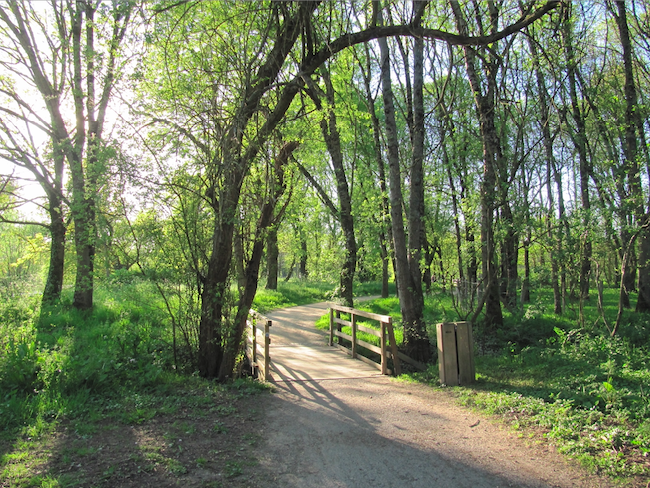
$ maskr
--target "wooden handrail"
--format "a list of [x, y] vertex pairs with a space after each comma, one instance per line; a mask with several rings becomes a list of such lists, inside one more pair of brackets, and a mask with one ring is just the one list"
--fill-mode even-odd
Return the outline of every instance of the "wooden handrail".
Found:
[[[393, 372], [397, 375], [401, 374], [401, 364], [400, 359], [401, 355], [397, 350], [392, 323], [392, 317], [359, 310], [348, 307], [333, 305], [329, 311], [330, 326], [329, 345], [338, 347], [342, 349], [353, 357], [378, 367], [384, 375], [392, 374], [388, 367], [388, 358], [393, 358]], [[380, 340], [380, 348], [357, 338], [357, 334], [359, 330], [378, 336]], [[381, 358], [381, 364], [377, 363], [371, 359], [358, 355], [357, 349], [359, 345], [379, 354]], [[362, 317], [377, 321], [381, 324], [379, 331], [357, 324], [357, 317]], [[352, 330], [352, 335], [344, 334], [341, 330], [341, 326], [349, 326]], [[348, 348], [339, 343], [341, 338], [351, 341], [351, 347]], [[350, 321], [344, 320], [339, 317], [341, 313], [350, 313]], [[334, 342], [335, 337], [339, 338], [339, 342]]]

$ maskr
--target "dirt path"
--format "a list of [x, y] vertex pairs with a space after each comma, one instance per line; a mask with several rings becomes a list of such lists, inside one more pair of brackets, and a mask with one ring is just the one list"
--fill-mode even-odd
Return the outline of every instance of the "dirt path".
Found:
[[[264, 413], [261, 434], [262, 440], [256, 450], [264, 486], [273, 487], [435, 487], [498, 487], [513, 486], [536, 487], [588, 487], [611, 486], [605, 480], [584, 474], [547, 447], [531, 446], [488, 420], [454, 404], [447, 392], [415, 384], [408, 384], [383, 377], [360, 361], [348, 359], [345, 354], [325, 346], [325, 335], [310, 325], [326, 311], [327, 303], [274, 311], [270, 316], [273, 321], [271, 358], [279, 360], [274, 370], [275, 392], [261, 400]], [[308, 360], [300, 360], [291, 353], [309, 351]], [[322, 359], [327, 367], [323, 370], [318, 367]]]

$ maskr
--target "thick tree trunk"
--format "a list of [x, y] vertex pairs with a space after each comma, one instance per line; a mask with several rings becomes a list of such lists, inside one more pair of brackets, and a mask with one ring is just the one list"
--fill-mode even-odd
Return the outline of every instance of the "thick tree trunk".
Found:
[[231, 375], [235, 367], [238, 354], [241, 348], [246, 326], [246, 321], [258, 287], [259, 269], [263, 254], [265, 235], [269, 227], [273, 225], [275, 208], [285, 190], [284, 177], [284, 168], [290, 156], [298, 146], [298, 142], [289, 142], [283, 146], [275, 160], [274, 167], [275, 182], [274, 189], [262, 208], [256, 229], [256, 235], [253, 241], [253, 246], [250, 258], [247, 262], [245, 268], [245, 287], [241, 290], [233, 326], [225, 331], [223, 354], [218, 374], [219, 381], [226, 381]]
[[[487, 93], [483, 94], [476, 68], [476, 55], [472, 48], [464, 47], [465, 62], [470, 83], [475, 99], [476, 110], [479, 117], [484, 160], [483, 177], [481, 184], [481, 244], [482, 266], [483, 300], [485, 304], [485, 326], [488, 331], [493, 331], [503, 326], [503, 318], [500, 301], [497, 268], [495, 262], [494, 215], [497, 199], [496, 184], [497, 158], [500, 153], [500, 143], [494, 120], [496, 80], [496, 70], [490, 69], [486, 76], [488, 85]], [[466, 34], [468, 30], [466, 23], [457, 1], [451, 3], [459, 30], [460, 34]], [[478, 315], [480, 309], [475, 312], [474, 317]]]
[[[639, 164], [638, 158], [639, 154], [637, 136], [637, 128], [642, 129], [641, 119], [638, 113], [637, 91], [634, 76], [632, 44], [631, 43], [627, 21], [625, 1], [617, 0], [616, 4], [618, 13], [615, 17], [618, 28], [623, 54], [625, 81], [624, 87], [626, 103], [625, 136], [624, 153], [626, 161], [625, 165], [629, 179], [630, 195], [633, 201], [636, 226], [644, 225], [646, 220], [644, 198], [641, 184]], [[638, 273], [638, 299], [636, 307], [636, 312], [650, 312], [650, 236], [647, 230], [642, 230], [639, 236]]]
[[[422, 285], [423, 278], [420, 265], [424, 240], [425, 228], [423, 224], [425, 219], [424, 208], [424, 172], [423, 168], [424, 154], [425, 128], [423, 85], [424, 41], [420, 38], [414, 39], [413, 98], [412, 155], [409, 181], [410, 185], [410, 193], [408, 229], [408, 258], [413, 298], [414, 314], [418, 321], [413, 323], [412, 329], [407, 331], [409, 337], [405, 338], [407, 353], [411, 356], [426, 363], [431, 359], [431, 347], [423, 316], [424, 312], [424, 299]], [[422, 1], [418, 7], [422, 8]]]
[[357, 261], [357, 246], [355, 236], [351, 199], [343, 161], [340, 137], [334, 107], [335, 107], [334, 92], [329, 73], [323, 68], [322, 73], [326, 88], [326, 97], [329, 105], [327, 114], [321, 121], [321, 129], [332, 163], [336, 179], [337, 193], [339, 201], [339, 218], [345, 241], [345, 257], [340, 278], [340, 292], [346, 306], [353, 307], [353, 284]]
[[241, 227], [236, 225], [233, 238], [233, 254], [234, 264], [238, 288], [243, 289], [246, 283], [246, 278], [244, 266], [244, 258], [243, 237]]
[[51, 304], [60, 299], [63, 284], [64, 272], [65, 249], [66, 227], [64, 221], [60, 200], [54, 196], [50, 196], [49, 201], [50, 227], [51, 242], [49, 266], [47, 279], [42, 298], [42, 305]]
[[[386, 251], [382, 258], [382, 298], [388, 297], [388, 259], [390, 259], [395, 277], [395, 282], [397, 282], [397, 275], [393, 235], [390, 214], [390, 209], [384, 160], [382, 156], [381, 129], [375, 108], [375, 100], [373, 100], [370, 79], [370, 57], [368, 45], [366, 43], [366, 60], [367, 64], [365, 70], [362, 67], [362, 72], [364, 83], [367, 109], [370, 115], [373, 131], [373, 144], [378, 173], [382, 204], [381, 209], [382, 228], [386, 229], [384, 234], [383, 230], [380, 235]], [[385, 281], [385, 296], [384, 295], [384, 279]], [[398, 288], [396, 285], [396, 291], [398, 294]]]
[[[417, 360], [426, 361], [430, 360], [430, 353], [426, 328], [423, 319], [421, 301], [421, 284], [414, 284], [409, 263], [402, 211], [402, 204], [403, 200], [401, 187], [402, 181], [399, 160], [399, 146], [390, 71], [390, 57], [388, 45], [385, 37], [379, 40], [381, 55], [381, 74], [389, 168], [391, 218], [396, 262], [397, 285], [404, 328], [404, 345], [407, 353]], [[415, 291], [419, 288], [420, 296]]]
[[220, 221], [215, 216], [215, 221], [212, 242], [212, 250], [201, 298], [201, 317], [199, 327], [199, 341], [198, 364], [199, 373], [202, 377], [213, 378], [217, 376], [223, 355], [223, 329], [222, 324], [224, 308], [229, 286], [228, 278], [231, 264], [234, 227], [233, 223], [236, 216], [236, 209], [239, 193], [239, 188], [233, 188], [222, 205], [222, 214], [225, 218]]
[[269, 230], [267, 237], [267, 278], [266, 289], [277, 290], [278, 278], [278, 262], [279, 252], [277, 240], [277, 228], [273, 228]]

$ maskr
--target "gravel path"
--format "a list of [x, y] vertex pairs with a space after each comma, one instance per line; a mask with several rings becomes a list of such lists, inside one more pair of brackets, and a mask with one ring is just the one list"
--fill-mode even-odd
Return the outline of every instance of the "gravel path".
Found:
[[[289, 370], [278, 365], [274, 371], [275, 392], [261, 400], [264, 413], [261, 433], [263, 439], [256, 448], [264, 486], [271, 487], [414, 487], [600, 487], [611, 486], [606, 480], [589, 475], [570, 465], [550, 448], [543, 446], [532, 446], [491, 421], [455, 404], [447, 392], [420, 385], [401, 382], [381, 376], [361, 362], [349, 359], [341, 351], [335, 351], [341, 362], [347, 362], [345, 374], [339, 364], [337, 371], [319, 372], [319, 354], [332, 354], [333, 348], [325, 347], [325, 335], [312, 327], [314, 320], [326, 312], [326, 303], [275, 311], [268, 316], [273, 320], [271, 357], [293, 362]], [[291, 356], [295, 352], [311, 351], [307, 361]], [[332, 363], [332, 356], [326, 356], [326, 364]]]

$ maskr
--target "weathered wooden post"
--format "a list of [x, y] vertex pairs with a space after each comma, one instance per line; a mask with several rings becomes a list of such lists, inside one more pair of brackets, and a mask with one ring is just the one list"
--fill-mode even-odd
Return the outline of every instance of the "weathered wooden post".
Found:
[[455, 322], [453, 323], [441, 323], [437, 324], [437, 341], [440, 378], [440, 384], [452, 386], [469, 384], [475, 382], [475, 369], [473, 353], [473, 340], [471, 322]]
[[264, 356], [263, 379], [266, 382], [269, 376], [270, 366], [270, 345], [271, 341], [270, 334], [270, 328], [272, 325], [272, 321], [267, 319], [264, 328]]
[[351, 313], [352, 344], [351, 347], [351, 357], [353, 358], [357, 358], [357, 353], [356, 349], [357, 345], [357, 334], [356, 315], [353, 313]]
[[330, 306], [329, 311], [329, 346], [333, 346], [334, 342], [334, 310]]

